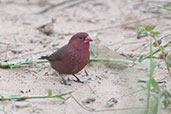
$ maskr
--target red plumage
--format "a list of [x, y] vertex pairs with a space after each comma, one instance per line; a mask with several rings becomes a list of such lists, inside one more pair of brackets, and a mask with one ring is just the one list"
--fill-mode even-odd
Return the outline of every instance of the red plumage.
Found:
[[[47, 59], [50, 63], [52, 68], [54, 69], [61, 74], [72, 74], [78, 79], [76, 80], [80, 82], [80, 81], [74, 74], [78, 73], [80, 71], [88, 64], [90, 55], [89, 48], [89, 42], [93, 41], [92, 40], [87, 33], [83, 32], [79, 32], [81, 33], [78, 33], [73, 36], [72, 37], [68, 43], [68, 44], [60, 48], [60, 49], [53, 53], [49, 56], [43, 56], [39, 59]], [[65, 85], [66, 83], [62, 76], [61, 76], [64, 82]]]

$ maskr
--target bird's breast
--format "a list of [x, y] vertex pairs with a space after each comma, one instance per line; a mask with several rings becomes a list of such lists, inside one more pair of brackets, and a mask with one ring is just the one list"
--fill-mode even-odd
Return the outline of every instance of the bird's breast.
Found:
[[89, 59], [89, 52], [84, 51], [82, 52], [71, 52], [71, 54], [69, 54], [67, 58], [68, 58], [69, 62], [73, 65], [78, 65], [79, 66], [81, 64], [86, 64]]
[[72, 51], [67, 55], [66, 60], [68, 64], [69, 62], [69, 64], [68, 68], [72, 71], [73, 75], [75, 73], [77, 73], [81, 70], [88, 64], [89, 60], [89, 51], [80, 51], [82, 52], [78, 51], [80, 52], [74, 51]]

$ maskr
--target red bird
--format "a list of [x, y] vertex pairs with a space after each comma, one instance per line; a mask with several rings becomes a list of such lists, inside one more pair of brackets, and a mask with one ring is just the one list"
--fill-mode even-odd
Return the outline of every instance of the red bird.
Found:
[[64, 84], [67, 85], [67, 84], [63, 77], [62, 78], [62, 74], [72, 74], [77, 80], [75, 81], [80, 82], [81, 82], [78, 77], [75, 76], [75, 74], [82, 70], [87, 64], [88, 64], [90, 55], [89, 48], [89, 42], [93, 41], [89, 36], [88, 34], [84, 32], [79, 32], [81, 33], [78, 33], [73, 36], [72, 37], [67, 45], [65, 45], [55, 52], [53, 53], [49, 56], [43, 56], [39, 59], [47, 59], [50, 63], [52, 68], [56, 70], [60, 75]]

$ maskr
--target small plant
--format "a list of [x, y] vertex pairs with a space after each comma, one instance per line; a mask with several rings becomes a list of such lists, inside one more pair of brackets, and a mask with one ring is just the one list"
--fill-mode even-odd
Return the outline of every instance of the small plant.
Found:
[[[167, 58], [166, 57], [166, 53], [165, 55], [164, 49], [170, 45], [171, 45], [171, 41], [170, 41], [166, 44], [163, 46], [159, 45], [162, 43], [162, 39], [166, 37], [170, 36], [170, 34], [160, 38], [158, 41], [156, 38], [156, 36], [160, 34], [160, 32], [154, 30], [156, 26], [154, 25], [150, 26], [148, 26], [144, 28], [145, 27], [139, 27], [135, 30], [137, 30], [137, 35], [145, 34], [145, 35], [150, 37], [150, 54], [147, 56], [146, 57], [142, 56], [139, 57], [139, 61], [140, 63], [144, 60], [148, 58], [150, 58], [150, 65], [149, 76], [149, 80], [146, 81], [147, 85], [148, 92], [147, 101], [147, 106], [145, 112], [145, 114], [160, 114], [161, 104], [163, 103], [166, 108], [170, 103], [171, 101], [170, 102], [171, 97], [169, 92], [165, 90], [163, 91], [160, 90], [160, 88], [155, 80], [154, 81], [153, 75], [157, 62], [153, 59], [153, 55], [159, 52], [162, 52], [162, 56], [164, 61], [165, 61], [169, 75], [171, 78], [170, 70]], [[152, 51], [152, 46], [156, 47], [157, 45], [158, 49], [156, 51]], [[155, 93], [152, 93], [151, 90], [151, 86], [155, 89]], [[152, 38], [154, 41], [154, 43], [152, 43]]]
[[159, 45], [162, 43], [162, 39], [167, 37], [171, 35], [171, 34], [165, 36], [160, 38], [157, 40], [156, 36], [160, 34], [160, 32], [154, 30], [156, 26], [154, 25], [151, 26], [148, 26], [144, 28], [143, 27], [139, 27], [135, 30], [137, 30], [137, 35], [140, 35], [145, 33], [147, 35], [145, 36], [150, 36], [154, 41], [153, 46], [156, 47], [157, 45], [158, 49], [156, 51], [152, 51], [150, 54], [150, 55], [146, 56], [147, 57], [140, 56], [139, 61], [140, 62], [141, 62], [146, 59], [149, 58], [150, 58], [151, 55], [152, 55], [152, 56], [157, 53], [161, 51], [162, 53], [162, 57], [165, 62], [169, 75], [171, 78], [171, 74], [170, 70], [167, 60], [166, 55], [168, 54], [164, 52], [164, 48], [169, 47], [167, 46], [171, 45], [171, 41], [170, 41], [166, 44], [163, 46]]

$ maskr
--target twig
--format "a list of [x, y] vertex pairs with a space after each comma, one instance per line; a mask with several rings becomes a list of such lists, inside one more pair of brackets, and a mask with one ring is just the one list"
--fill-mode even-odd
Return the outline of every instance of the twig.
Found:
[[11, 100], [17, 100], [21, 101], [19, 100], [33, 99], [47, 98], [58, 98], [64, 100], [66, 100], [62, 97], [64, 96], [72, 93], [73, 92], [70, 92], [66, 93], [58, 95], [48, 96], [50, 95], [46, 96], [25, 96], [21, 97], [23, 96], [19, 96], [5, 97], [1, 96], [0, 101]]

